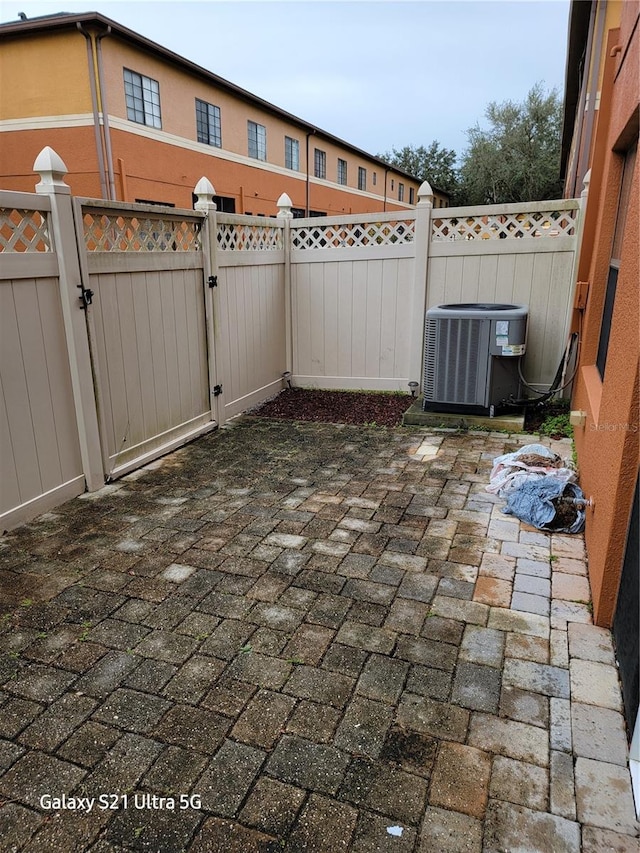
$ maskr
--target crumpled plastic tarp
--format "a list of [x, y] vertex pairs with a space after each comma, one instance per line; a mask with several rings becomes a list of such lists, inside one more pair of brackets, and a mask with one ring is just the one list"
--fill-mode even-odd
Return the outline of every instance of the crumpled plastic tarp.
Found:
[[[538, 444], [524, 445], [518, 451], [495, 457], [489, 485], [485, 489], [507, 499], [507, 506], [502, 510], [506, 514], [513, 515], [539, 529], [547, 531], [577, 533], [584, 528], [585, 521], [584, 494], [576, 484], [576, 473], [567, 463], [545, 446]], [[558, 512], [563, 503], [562, 499], [569, 499], [566, 504], [572, 504], [573, 512], [562, 512], [558, 520]], [[562, 524], [565, 518], [571, 518], [570, 524]]]
[[[564, 482], [552, 475], [526, 481], [508, 495], [507, 504], [502, 512], [515, 516], [539, 529], [556, 532], [578, 533], [583, 530], [585, 523], [585, 504], [579, 502], [585, 500], [584, 492], [575, 484]], [[568, 526], [562, 527], [556, 522], [557, 506], [554, 502], [562, 498], [574, 499], [578, 502], [574, 506], [576, 514], [575, 520]]]
[[[523, 445], [518, 451], [503, 455], [495, 458], [489, 484], [485, 490], [503, 497], [518, 489], [526, 482], [540, 480], [552, 475], [555, 480], [565, 483], [575, 482], [576, 478], [575, 471], [565, 465], [559, 456], [540, 444]], [[535, 459], [536, 464], [530, 464], [531, 458]]]

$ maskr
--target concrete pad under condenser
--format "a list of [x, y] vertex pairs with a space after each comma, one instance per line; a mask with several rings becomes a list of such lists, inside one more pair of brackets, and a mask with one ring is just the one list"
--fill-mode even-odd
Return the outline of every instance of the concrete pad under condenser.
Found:
[[484, 415], [470, 415], [462, 413], [426, 412], [422, 410], [422, 399], [418, 398], [404, 414], [402, 422], [404, 426], [424, 426], [455, 429], [471, 430], [475, 429], [504, 430], [513, 433], [524, 432], [524, 413], [498, 415], [492, 418]]

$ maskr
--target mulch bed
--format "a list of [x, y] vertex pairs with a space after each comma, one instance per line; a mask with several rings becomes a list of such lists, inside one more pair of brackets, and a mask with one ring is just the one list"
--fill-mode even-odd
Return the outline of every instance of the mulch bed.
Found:
[[[402, 417], [414, 401], [410, 394], [356, 391], [337, 391], [302, 388], [283, 389], [278, 395], [247, 413], [253, 416], [276, 419], [393, 427], [402, 425]], [[550, 403], [540, 407], [528, 407], [525, 412], [525, 432], [536, 434], [547, 415], [565, 411], [563, 407]]]
[[284, 390], [276, 397], [269, 400], [247, 414], [259, 417], [292, 420], [351, 424], [358, 425], [373, 425], [391, 427], [401, 425], [403, 415], [414, 401], [411, 395], [398, 393], [374, 393], [295, 388]]

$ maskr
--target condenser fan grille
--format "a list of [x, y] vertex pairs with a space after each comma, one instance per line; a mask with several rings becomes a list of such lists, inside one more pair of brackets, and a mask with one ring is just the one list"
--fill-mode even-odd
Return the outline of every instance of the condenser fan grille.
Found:
[[481, 324], [481, 320], [468, 320], [454, 319], [444, 324], [442, 341], [443, 357], [441, 367], [438, 373], [437, 392], [439, 398], [446, 400], [472, 404], [476, 402], [477, 375], [479, 363], [478, 352]]
[[428, 319], [426, 324], [425, 347], [425, 381], [423, 390], [426, 399], [461, 404], [475, 404], [483, 402], [477, 399], [478, 373], [484, 366], [478, 356], [482, 321], [471, 319]]

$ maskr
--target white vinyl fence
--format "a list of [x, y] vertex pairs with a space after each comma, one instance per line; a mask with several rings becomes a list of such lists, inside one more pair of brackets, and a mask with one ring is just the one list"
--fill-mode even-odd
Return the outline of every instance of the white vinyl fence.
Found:
[[549, 386], [564, 352], [569, 325], [579, 227], [579, 200], [433, 210], [425, 193], [413, 215], [395, 213], [323, 219], [295, 220], [291, 226], [291, 247], [294, 360], [294, 379], [300, 385], [406, 391], [408, 380], [420, 381], [424, 316], [426, 309], [439, 304], [468, 302], [513, 303], [529, 305], [528, 345], [523, 367], [527, 380], [544, 388]]
[[52, 159], [50, 149], [45, 149], [35, 163], [43, 177], [35, 194], [0, 192], [0, 475], [0, 531], [12, 527], [84, 491], [86, 487], [96, 489], [104, 482], [96, 451], [100, 449], [89, 354], [84, 319], [77, 311], [79, 273], [69, 189], [61, 181], [56, 159]]
[[182, 211], [160, 212], [156, 207], [77, 199], [75, 205], [83, 280], [91, 295], [86, 311], [102, 446], [102, 460], [107, 480], [123, 474], [215, 426], [209, 392], [206, 293], [204, 279], [204, 254], [201, 247], [202, 213]]
[[0, 284], [0, 423], [0, 528], [4, 529], [84, 491], [85, 485], [75, 414], [72, 383], [62, 306], [58, 260], [51, 235], [49, 198], [27, 194], [3, 193], [0, 238], [2, 245], [2, 280]]
[[290, 226], [294, 379], [298, 385], [332, 388], [407, 390], [406, 383], [420, 367], [411, 360], [420, 350], [420, 323], [414, 323], [424, 309], [424, 284], [416, 280], [416, 215], [379, 213], [374, 215], [295, 220]]
[[528, 379], [544, 388], [551, 383], [566, 344], [584, 199], [516, 205], [433, 210], [430, 186], [423, 184], [415, 211], [293, 220], [290, 200], [283, 194], [275, 218], [222, 214], [215, 209], [213, 185], [204, 177], [196, 186], [196, 211], [70, 197], [64, 162], [48, 147], [40, 154], [33, 168], [42, 175], [35, 194], [0, 191], [0, 490], [0, 530], [14, 526], [86, 489], [92, 490], [220, 424], [282, 390], [285, 370], [297, 386], [406, 391], [408, 381], [421, 381], [425, 309], [436, 304], [456, 302], [512, 302], [529, 304], [529, 339], [524, 371]]
[[221, 396], [222, 408], [221, 417], [225, 420], [276, 394], [282, 387], [282, 375], [286, 368], [286, 319], [285, 254], [284, 223], [259, 217], [239, 217], [229, 214], [217, 214], [217, 237], [214, 257], [218, 283], [216, 290], [217, 307], [215, 332], [219, 343], [220, 373], [223, 378]]

